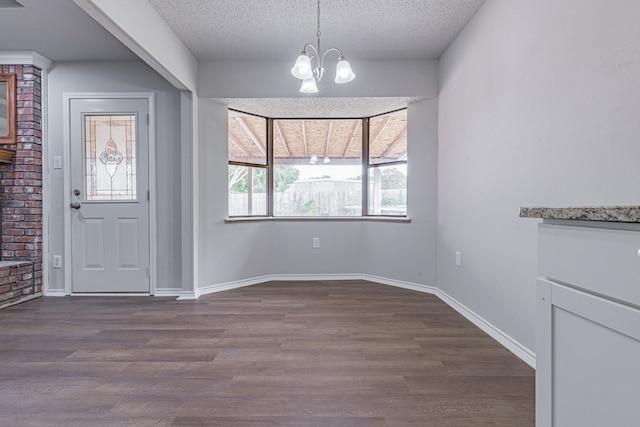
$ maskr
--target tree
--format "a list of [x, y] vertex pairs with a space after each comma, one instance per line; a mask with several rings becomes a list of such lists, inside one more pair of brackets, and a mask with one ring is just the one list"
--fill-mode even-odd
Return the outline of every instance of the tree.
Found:
[[287, 190], [292, 184], [298, 180], [300, 172], [295, 166], [289, 165], [275, 165], [274, 168], [274, 182], [275, 192], [283, 192]]
[[[299, 178], [300, 171], [292, 165], [278, 165], [274, 167], [274, 186], [276, 192], [283, 192]], [[244, 193], [248, 192], [248, 174], [250, 167], [244, 166], [229, 165], [228, 180], [229, 189], [235, 192]], [[267, 186], [266, 182], [267, 174], [266, 168], [252, 168], [253, 193], [265, 193]]]
[[[229, 190], [240, 193], [248, 193], [248, 179], [250, 167], [243, 166], [229, 165], [228, 180]], [[266, 177], [267, 173], [266, 168], [252, 168], [252, 180], [253, 182], [252, 189], [254, 193], [266, 193]]]
[[381, 168], [381, 189], [405, 189], [407, 177], [403, 172], [398, 169], [394, 167]]

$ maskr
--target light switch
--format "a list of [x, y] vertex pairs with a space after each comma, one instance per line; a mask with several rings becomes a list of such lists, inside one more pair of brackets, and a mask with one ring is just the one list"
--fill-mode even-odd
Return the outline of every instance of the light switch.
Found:
[[62, 157], [60, 156], [54, 156], [53, 159], [53, 168], [56, 169], [62, 169]]

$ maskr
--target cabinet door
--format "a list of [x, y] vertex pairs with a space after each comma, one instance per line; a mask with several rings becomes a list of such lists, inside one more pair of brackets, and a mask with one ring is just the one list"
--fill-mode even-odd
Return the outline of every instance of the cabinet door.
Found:
[[[538, 283], [538, 331], [536, 347], [540, 349], [538, 367], [537, 398], [539, 406], [537, 425], [561, 427], [568, 426], [626, 426], [639, 425], [638, 405], [640, 393], [640, 310], [635, 308], [539, 278]], [[540, 299], [546, 295], [547, 300]]]

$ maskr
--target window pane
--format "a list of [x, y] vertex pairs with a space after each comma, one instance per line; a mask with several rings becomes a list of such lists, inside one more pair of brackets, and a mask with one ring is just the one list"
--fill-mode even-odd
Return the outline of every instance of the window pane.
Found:
[[274, 216], [360, 216], [362, 212], [362, 121], [358, 119], [328, 120], [274, 120]]
[[229, 199], [229, 216], [245, 216], [258, 215], [263, 216], [267, 214], [267, 169], [263, 168], [229, 165], [228, 177]]
[[368, 209], [370, 215], [390, 215], [407, 216], [407, 168], [405, 163], [400, 165], [373, 167], [369, 168], [369, 184], [368, 199], [369, 205]]
[[136, 173], [136, 115], [86, 115], [84, 119], [85, 130], [84, 153], [85, 199], [91, 201], [118, 200], [136, 200], [137, 196]]
[[7, 87], [7, 83], [3, 81], [4, 82], [0, 82], [0, 137], [4, 137], [8, 135], [8, 121], [7, 100], [8, 94]]
[[407, 160], [407, 109], [398, 111], [371, 118], [369, 128], [369, 164], [379, 164], [391, 162]]
[[266, 149], [267, 133], [267, 120], [264, 118], [229, 110], [228, 115], [228, 160], [233, 161], [256, 164], [266, 165], [267, 161]]

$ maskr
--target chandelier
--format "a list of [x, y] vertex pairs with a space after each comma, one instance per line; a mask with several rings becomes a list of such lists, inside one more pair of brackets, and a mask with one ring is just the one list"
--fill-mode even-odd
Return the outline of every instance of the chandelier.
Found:
[[[321, 35], [320, 26], [320, 0], [317, 0], [317, 47], [310, 43], [305, 44], [302, 51], [291, 70], [291, 75], [303, 81], [299, 92], [306, 93], [318, 93], [317, 82], [321, 82], [325, 70], [323, 65], [325, 57], [328, 53], [334, 51], [338, 53], [339, 57], [336, 68], [335, 82], [340, 84], [349, 82], [355, 78], [354, 74], [349, 63], [339, 49], [334, 47], [328, 49], [321, 55], [319, 54], [320, 50], [320, 39]], [[306, 49], [310, 49], [315, 55], [310, 58]], [[315, 59], [315, 67], [312, 67], [311, 61]]]

